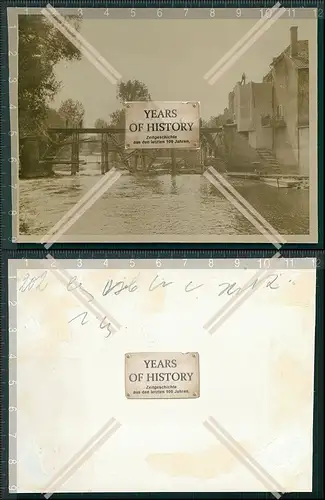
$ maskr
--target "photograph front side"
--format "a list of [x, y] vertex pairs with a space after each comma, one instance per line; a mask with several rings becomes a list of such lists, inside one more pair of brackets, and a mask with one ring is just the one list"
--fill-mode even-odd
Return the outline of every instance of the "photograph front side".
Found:
[[293, 19], [281, 14], [276, 20], [266, 19], [257, 31], [257, 9], [247, 9], [244, 18], [218, 18], [218, 9], [213, 19], [182, 19], [104, 18], [102, 10], [95, 16], [84, 9], [82, 18], [67, 10], [49, 7], [45, 9], [30, 9], [28, 14], [20, 14], [18, 9], [8, 9], [9, 24], [17, 26], [17, 30], [9, 30], [9, 46], [18, 48], [18, 58], [9, 57], [11, 75], [17, 74], [17, 85], [10, 84], [10, 112], [11, 132], [11, 155], [20, 159], [11, 174], [18, 188], [12, 191], [13, 210], [18, 214], [13, 218], [12, 231], [18, 242], [138, 242], [239, 243], [270, 242], [313, 243], [318, 242], [317, 204], [317, 18], [309, 16]]

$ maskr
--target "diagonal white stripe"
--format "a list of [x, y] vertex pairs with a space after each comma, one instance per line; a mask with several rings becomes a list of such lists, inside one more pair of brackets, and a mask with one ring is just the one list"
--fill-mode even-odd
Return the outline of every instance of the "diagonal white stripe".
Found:
[[64, 215], [50, 230], [49, 232], [41, 241], [42, 244], [47, 241], [49, 237], [60, 229], [64, 223], [66, 223], [69, 219], [69, 218], [73, 216], [75, 212], [77, 212], [88, 199], [99, 189], [108, 182], [112, 175], [116, 171], [113, 167], [106, 176], [101, 178], [91, 189], [87, 191], [83, 197], [68, 211]]
[[[285, 241], [274, 229], [272, 234], [264, 227], [262, 225], [259, 220], [264, 220], [256, 211], [258, 219], [251, 214], [238, 200], [237, 191], [234, 197], [218, 180], [213, 177], [209, 171], [206, 171], [203, 175], [241, 212], [256, 228], [260, 233], [264, 235], [267, 240], [271, 243], [278, 249], [282, 246], [278, 243], [279, 240], [285, 242]], [[246, 205], [251, 211], [255, 210], [247, 201]]]
[[80, 458], [80, 456], [86, 452], [94, 441], [100, 438], [107, 430], [111, 428], [116, 421], [115, 418], [110, 418], [99, 431], [86, 442], [68, 461], [65, 465], [54, 474], [49, 482], [43, 487], [46, 492], [56, 480], [69, 468]]
[[[121, 76], [77, 31], [48, 3], [47, 9], [42, 9], [41, 12], [79, 51], [112, 83], [116, 84], [118, 80], [111, 75], [105, 68], [105, 67], [111, 71], [116, 75]], [[52, 229], [51, 228], [50, 235], [56, 232], [55, 239], [45, 245], [47, 249], [78, 219], [99, 197], [103, 193], [102, 184], [108, 188], [118, 179], [121, 174], [116, 174], [112, 179], [113, 169], [109, 175], [109, 179], [106, 177], [94, 186]], [[47, 235], [40, 241], [43, 243], [49, 239], [49, 235]], [[93, 200], [88, 201], [94, 192], [95, 196]], [[50, 12], [52, 12], [61, 22], [57, 21]], [[73, 217], [74, 214], [83, 206], [81, 211]]]
[[245, 42], [258, 30], [260, 30], [270, 17], [271, 17], [279, 10], [280, 4], [278, 1], [270, 10], [270, 15], [264, 15], [229, 51], [204, 75], [204, 80], [208, 80], [238, 49], [242, 47]]
[[285, 491], [281, 486], [247, 451], [212, 417], [208, 417], [210, 418], [202, 424], [229, 450], [266, 488], [271, 489], [271, 493], [279, 500]]
[[70, 34], [67, 29], [54, 18], [46, 9], [42, 9], [41, 12], [49, 21], [52, 24], [81, 52], [109, 81], [113, 84], [115, 84], [119, 81], [114, 77], [104, 68], [102, 64], [98, 62], [94, 56], [83, 46], [81, 42], [75, 39], [75, 37]]
[[50, 3], [46, 7], [49, 12], [60, 21], [69, 32], [91, 53], [92, 53], [97, 60], [117, 79], [122, 79], [120, 74], [88, 41], [74, 28], [70, 24]]
[[282, 244], [286, 243], [286, 241], [266, 219], [233, 187], [217, 170], [212, 167], [208, 167], [208, 172], [210, 172], [229, 192], [233, 194], [237, 201], [243, 205], [246, 209], [250, 211], [252, 215], [256, 217], [256, 218], [268, 231], [274, 238]]
[[[116, 171], [113, 175], [108, 176], [103, 180], [106, 182], [101, 182], [96, 184], [96, 192], [94, 189], [90, 196], [88, 191], [83, 200], [83, 197], [71, 210], [66, 213], [63, 217], [55, 226], [61, 226], [61, 228], [53, 234], [53, 236], [46, 235], [46, 236], [42, 238], [41, 242], [43, 245], [46, 241], [45, 248], [48, 249], [57, 241], [59, 237], [63, 234], [86, 212], [107, 190], [110, 187], [120, 178], [122, 174]], [[62, 219], [66, 220], [66, 222], [62, 227]], [[79, 203], [79, 205], [76, 209], [76, 207]], [[53, 233], [53, 228], [51, 232]]]
[[244, 448], [239, 442], [235, 440], [231, 434], [218, 422], [216, 420], [214, 417], [210, 416], [208, 420], [210, 420], [209, 424], [211, 424], [220, 431], [225, 438], [241, 453], [245, 456], [250, 459], [251, 463], [257, 468], [258, 468], [261, 473], [266, 476], [269, 481], [273, 482], [277, 489], [281, 491], [284, 491], [281, 485], [252, 457]]
[[270, 29], [273, 24], [286, 12], [286, 8], [282, 8], [277, 11], [275, 15], [265, 23], [259, 31], [248, 40], [246, 44], [241, 47], [216, 73], [208, 82], [211, 86], [232, 66], [268, 29]]
[[61, 486], [85, 463], [107, 440], [110, 437], [121, 427], [120, 423], [114, 419], [110, 419], [110, 421], [104, 426], [104, 430], [102, 429], [77, 453], [75, 455], [56, 475], [56, 479], [53, 478], [48, 486], [43, 489], [48, 491], [44, 495], [47, 500], [54, 494], [57, 489]]

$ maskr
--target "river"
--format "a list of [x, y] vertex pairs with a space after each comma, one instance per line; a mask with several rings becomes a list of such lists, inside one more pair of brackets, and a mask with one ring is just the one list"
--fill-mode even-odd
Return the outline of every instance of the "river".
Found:
[[[203, 176], [182, 174], [173, 178], [169, 175], [149, 176], [140, 175], [136, 176], [125, 172], [113, 186], [67, 230], [66, 235], [80, 235], [82, 241], [87, 241], [87, 236], [99, 236], [102, 241], [105, 236], [114, 235], [191, 235], [244, 235], [259, 234], [254, 226]], [[67, 171], [57, 171], [59, 177], [21, 180], [19, 184], [20, 210], [20, 235], [45, 235], [63, 216], [101, 177], [99, 172], [100, 167], [95, 161], [82, 168], [79, 176], [71, 177]], [[253, 180], [232, 180], [232, 185], [280, 234], [309, 234], [309, 199], [308, 190], [277, 188]]]

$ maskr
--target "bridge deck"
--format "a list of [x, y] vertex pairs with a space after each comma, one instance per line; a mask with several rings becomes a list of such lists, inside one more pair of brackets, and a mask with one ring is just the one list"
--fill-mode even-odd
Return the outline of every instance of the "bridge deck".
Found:
[[[125, 133], [125, 128], [107, 127], [109, 128], [49, 128], [48, 131], [55, 133], [65, 133], [69, 134], [74, 133], [83, 134], [87, 134], [94, 133], [92, 134], [111, 133]], [[204, 134], [207, 133], [214, 133], [222, 131], [222, 127], [210, 127], [212, 128], [205, 127], [201, 127], [200, 132]]]

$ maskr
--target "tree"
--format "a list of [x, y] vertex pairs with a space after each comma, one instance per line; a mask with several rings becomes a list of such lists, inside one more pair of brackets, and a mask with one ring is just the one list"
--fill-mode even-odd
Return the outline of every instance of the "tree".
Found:
[[125, 110], [123, 109], [119, 109], [110, 114], [110, 126], [116, 127], [119, 128], [124, 128], [125, 126]]
[[106, 128], [108, 125], [106, 121], [100, 118], [99, 118], [95, 121], [94, 126], [96, 128]]
[[147, 87], [144, 83], [137, 80], [129, 80], [126, 82], [120, 82], [117, 87], [117, 97], [119, 101], [123, 104], [127, 101], [146, 101], [152, 100]]
[[[208, 151], [209, 144], [206, 136], [202, 134], [200, 134], [201, 152], [201, 163], [202, 161], [204, 165], [206, 162]], [[205, 119], [200, 118], [200, 128], [204, 127], [205, 128], [209, 126], [208, 121], [204, 120]]]
[[83, 118], [84, 118], [85, 112], [83, 104], [79, 100], [74, 101], [74, 100], [70, 98], [62, 102], [59, 109], [59, 113], [63, 118], [66, 121], [70, 124], [75, 125], [79, 125]]
[[[47, 116], [49, 105], [62, 85], [56, 78], [54, 68], [57, 63], [62, 60], [72, 61], [81, 59], [80, 51], [58, 30], [43, 15], [21, 15], [19, 19], [18, 69], [19, 73], [18, 88], [18, 111], [20, 136], [39, 134], [43, 129], [45, 120]], [[75, 29], [79, 29], [79, 22], [74, 16], [68, 16]]]
[[[137, 80], [129, 80], [125, 82], [120, 82], [117, 87], [117, 98], [123, 106], [125, 102], [132, 101], [147, 101], [151, 100], [151, 95], [150, 95], [147, 87], [144, 83]], [[116, 127], [121, 128], [125, 128], [125, 111], [124, 106], [122, 109], [119, 109], [110, 114], [110, 125]]]
[[46, 117], [44, 121], [44, 124], [49, 128], [61, 128], [65, 127], [65, 121], [64, 119], [59, 113], [56, 109], [48, 108]]
[[[94, 127], [97, 128], [106, 128], [108, 127], [108, 123], [103, 119], [101, 118], [99, 118], [95, 120]], [[100, 144], [98, 143], [90, 143], [89, 146], [89, 153], [92, 154], [95, 152], [99, 152], [100, 150]], [[102, 134], [97, 134], [96, 136], [98, 141], [101, 141], [101, 138]]]
[[210, 116], [210, 118], [209, 119], [204, 121], [204, 126], [209, 128], [212, 127], [220, 126], [220, 117], [221, 115], [217, 116]]

